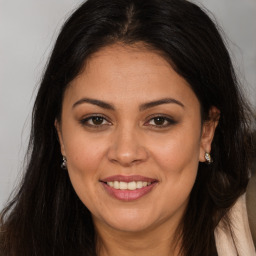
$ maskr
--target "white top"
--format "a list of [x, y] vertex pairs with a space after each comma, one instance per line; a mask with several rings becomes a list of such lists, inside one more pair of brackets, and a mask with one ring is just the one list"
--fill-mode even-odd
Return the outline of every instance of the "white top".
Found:
[[256, 252], [254, 246], [250, 230], [246, 206], [246, 199], [245, 194], [239, 198], [235, 204], [230, 210], [229, 215], [232, 224], [233, 234], [232, 236], [230, 231], [224, 230], [222, 221], [221, 221], [215, 231], [215, 235], [216, 245], [218, 253], [218, 256], [256, 256]]

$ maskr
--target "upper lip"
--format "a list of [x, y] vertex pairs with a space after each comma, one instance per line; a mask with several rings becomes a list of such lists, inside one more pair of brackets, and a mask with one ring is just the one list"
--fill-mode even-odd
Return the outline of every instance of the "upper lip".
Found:
[[132, 175], [128, 176], [120, 175], [113, 175], [115, 176], [110, 176], [106, 178], [99, 180], [103, 182], [119, 181], [124, 182], [141, 181], [149, 182], [153, 183], [151, 182], [155, 182], [158, 180], [151, 178], [138, 175]]

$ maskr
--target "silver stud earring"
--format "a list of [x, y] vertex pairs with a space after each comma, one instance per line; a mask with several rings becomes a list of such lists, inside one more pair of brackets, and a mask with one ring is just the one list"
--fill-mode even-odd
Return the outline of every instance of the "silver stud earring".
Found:
[[65, 156], [63, 156], [63, 161], [61, 165], [61, 168], [65, 170], [67, 169], [67, 160]]
[[207, 164], [211, 164], [213, 161], [212, 157], [211, 157], [210, 153], [207, 153], [206, 151], [205, 156], [206, 162]]

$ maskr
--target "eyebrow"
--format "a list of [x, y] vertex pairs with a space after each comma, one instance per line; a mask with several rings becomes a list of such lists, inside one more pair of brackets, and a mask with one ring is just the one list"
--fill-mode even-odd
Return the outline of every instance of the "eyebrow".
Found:
[[163, 99], [162, 99], [146, 103], [141, 105], [139, 108], [140, 111], [146, 110], [146, 109], [154, 107], [159, 105], [166, 104], [176, 104], [184, 108], [184, 105], [179, 101], [175, 99], [171, 98], [165, 98]]
[[[163, 98], [165, 99], [161, 99], [154, 101], [148, 102], [141, 105], [140, 104], [139, 111], [143, 111], [150, 108], [160, 105], [167, 104], [176, 104], [184, 108], [184, 105], [179, 101], [175, 99], [171, 98]], [[98, 106], [105, 109], [111, 110], [115, 110], [115, 107], [111, 104], [100, 100], [88, 98], [82, 98], [73, 104], [72, 108], [74, 108], [79, 105], [85, 103], [87, 103]]]
[[87, 98], [83, 98], [81, 99], [75, 103], [73, 104], [72, 108], [74, 108], [79, 105], [85, 103], [87, 103], [98, 106], [105, 109], [111, 110], [115, 110], [114, 106], [113, 105], [100, 100]]

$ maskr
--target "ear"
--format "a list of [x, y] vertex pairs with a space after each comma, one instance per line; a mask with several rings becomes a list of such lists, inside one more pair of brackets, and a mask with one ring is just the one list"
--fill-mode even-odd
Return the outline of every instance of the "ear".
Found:
[[205, 152], [210, 153], [211, 151], [211, 145], [214, 137], [215, 131], [219, 121], [220, 113], [219, 109], [218, 109], [214, 106], [212, 106], [209, 111], [209, 118], [203, 124], [201, 137], [200, 144], [200, 149], [199, 160], [200, 162], [204, 162], [206, 161], [205, 156]]
[[61, 130], [61, 126], [59, 122], [60, 121], [55, 120], [55, 123], [54, 123], [57, 133], [60, 145], [61, 152], [63, 156], [66, 156], [65, 147], [63, 141], [62, 133]]

